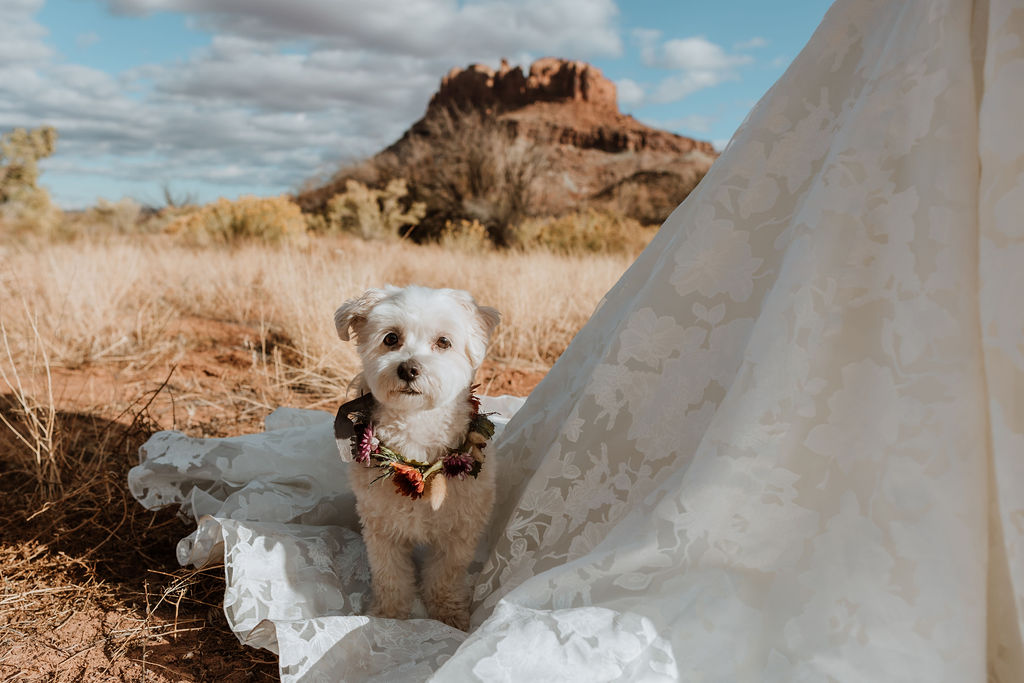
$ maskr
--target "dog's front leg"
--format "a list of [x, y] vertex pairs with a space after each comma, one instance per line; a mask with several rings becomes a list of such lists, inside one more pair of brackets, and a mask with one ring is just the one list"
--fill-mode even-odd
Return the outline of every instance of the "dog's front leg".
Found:
[[447, 541], [433, 545], [426, 561], [423, 574], [423, 596], [425, 605], [430, 616], [435, 619], [464, 631], [469, 629], [469, 591], [466, 583], [467, 569], [472, 559], [476, 543], [472, 539], [448, 539]]
[[388, 618], [407, 618], [415, 599], [415, 569], [412, 558], [412, 545], [410, 541], [396, 537], [387, 523], [379, 524], [364, 519], [363, 534], [370, 564], [373, 599], [369, 614], [373, 616]]

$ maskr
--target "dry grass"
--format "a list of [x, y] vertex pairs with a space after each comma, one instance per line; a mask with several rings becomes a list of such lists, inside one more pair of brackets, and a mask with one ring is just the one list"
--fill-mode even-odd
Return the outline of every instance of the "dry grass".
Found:
[[333, 310], [346, 299], [382, 283], [447, 286], [470, 290], [479, 301], [500, 309], [505, 317], [491, 348], [491, 357], [508, 364], [549, 368], [591, 312], [595, 304], [629, 263], [630, 255], [557, 255], [545, 252], [458, 251], [401, 243], [386, 246], [354, 239], [322, 239], [305, 248], [250, 244], [227, 250], [186, 248], [155, 237], [104, 244], [57, 244], [9, 252], [0, 282], [0, 301], [27, 302], [29, 315], [20, 304], [5, 307], [3, 317], [17, 357], [26, 361], [36, 338], [31, 320], [37, 321], [42, 349], [56, 366], [73, 367], [104, 361], [145, 364], [157, 356], [181, 352], [174, 333], [175, 321], [185, 316], [255, 325], [265, 332], [260, 344], [272, 338], [287, 345], [293, 368], [343, 382], [355, 372], [356, 360], [352, 350], [338, 341], [332, 323]]
[[[48, 365], [22, 380], [11, 367], [5, 368], [9, 393], [0, 397], [0, 414], [6, 430], [0, 432], [0, 512], [6, 524], [0, 536], [0, 679], [23, 681], [127, 680], [132, 681], [208, 680], [213, 677], [236, 681], [273, 678], [274, 663], [241, 648], [227, 631], [217, 604], [222, 588], [218, 569], [163, 571], [173, 567], [173, 543], [187, 528], [170, 510], [149, 513], [133, 502], [125, 487], [125, 477], [140, 444], [157, 428], [147, 410], [164, 385], [136, 399], [111, 419], [60, 408], [54, 401]], [[182, 661], [182, 656], [197, 650], [199, 631], [206, 631], [202, 650], [209, 661]], [[30, 377], [47, 376], [41, 400], [34, 395]]]
[[334, 405], [357, 370], [354, 352], [334, 335], [332, 312], [345, 299], [384, 282], [464, 288], [505, 315], [490, 354], [489, 376], [516, 377], [527, 390], [548, 369], [631, 259], [628, 255], [565, 255], [375, 243], [342, 237], [316, 238], [307, 246], [246, 244], [225, 250], [184, 247], [165, 235], [110, 236], [0, 248], [0, 298], [6, 302], [0, 314], [0, 509], [5, 525], [0, 533], [0, 680], [245, 681], [271, 679], [277, 670], [270, 655], [242, 648], [229, 633], [219, 606], [223, 589], [221, 569], [175, 570], [174, 543], [190, 529], [169, 510], [146, 512], [129, 496], [125, 478], [140, 445], [157, 428], [183, 428], [194, 435], [221, 436], [254, 430], [268, 410], [279, 403], [307, 407]]
[[11, 390], [13, 414], [9, 416], [4, 412], [0, 412], [0, 422], [17, 441], [18, 451], [22, 450], [27, 457], [21, 467], [34, 478], [36, 490], [48, 501], [61, 493], [61, 472], [68, 465], [63, 461], [62, 435], [57, 428], [56, 410], [49, 360], [41, 341], [35, 319], [31, 315], [26, 306], [25, 316], [31, 329], [33, 343], [31, 353], [34, 360], [42, 362], [42, 375], [45, 380], [42, 400], [35, 398], [39, 392], [27, 389], [16, 364], [4, 323], [0, 319], [0, 337], [3, 343], [5, 363], [0, 361], [0, 380]]

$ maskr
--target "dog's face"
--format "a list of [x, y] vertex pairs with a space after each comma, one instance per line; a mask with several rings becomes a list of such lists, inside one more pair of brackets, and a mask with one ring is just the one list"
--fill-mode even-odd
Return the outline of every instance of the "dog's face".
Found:
[[468, 293], [459, 290], [388, 286], [383, 289], [371, 289], [358, 298], [347, 301], [335, 312], [335, 323], [341, 340], [350, 339], [350, 330], [355, 333], [358, 352], [362, 360], [364, 379], [377, 401], [402, 410], [430, 409], [455, 399], [470, 385], [476, 370], [482, 362], [490, 336], [501, 317], [495, 309], [478, 305]]

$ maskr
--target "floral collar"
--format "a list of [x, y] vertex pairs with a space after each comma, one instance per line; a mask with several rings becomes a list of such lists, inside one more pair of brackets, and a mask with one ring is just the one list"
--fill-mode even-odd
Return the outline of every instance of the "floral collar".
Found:
[[484, 458], [483, 449], [489, 439], [493, 437], [495, 428], [487, 414], [481, 413], [479, 399], [471, 393], [469, 398], [473, 411], [468, 432], [461, 445], [433, 463], [428, 463], [407, 458], [383, 444], [374, 435], [372, 412], [375, 400], [372, 394], [367, 393], [339, 407], [334, 424], [335, 438], [344, 461], [352, 459], [366, 466], [380, 468], [381, 474], [371, 483], [391, 477], [398, 493], [416, 500], [428, 492], [432, 506], [436, 511], [443, 502], [446, 491], [445, 478], [465, 479], [467, 475], [476, 478], [481, 470]]

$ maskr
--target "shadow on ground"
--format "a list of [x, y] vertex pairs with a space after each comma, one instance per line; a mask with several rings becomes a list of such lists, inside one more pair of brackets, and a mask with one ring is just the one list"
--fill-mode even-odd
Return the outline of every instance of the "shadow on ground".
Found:
[[174, 555], [175, 542], [192, 530], [170, 510], [146, 511], [130, 496], [126, 481], [127, 470], [137, 462], [138, 447], [158, 428], [141, 404], [113, 419], [72, 412], [41, 413], [41, 423], [52, 424], [52, 440], [32, 436], [29, 419], [13, 395], [0, 395], [0, 412], [29, 443], [18, 438], [10, 427], [0, 426], [0, 605], [0, 680], [244, 681], [277, 679], [276, 656], [241, 646], [229, 630], [222, 613], [223, 573], [218, 566], [201, 571], [180, 569]]

